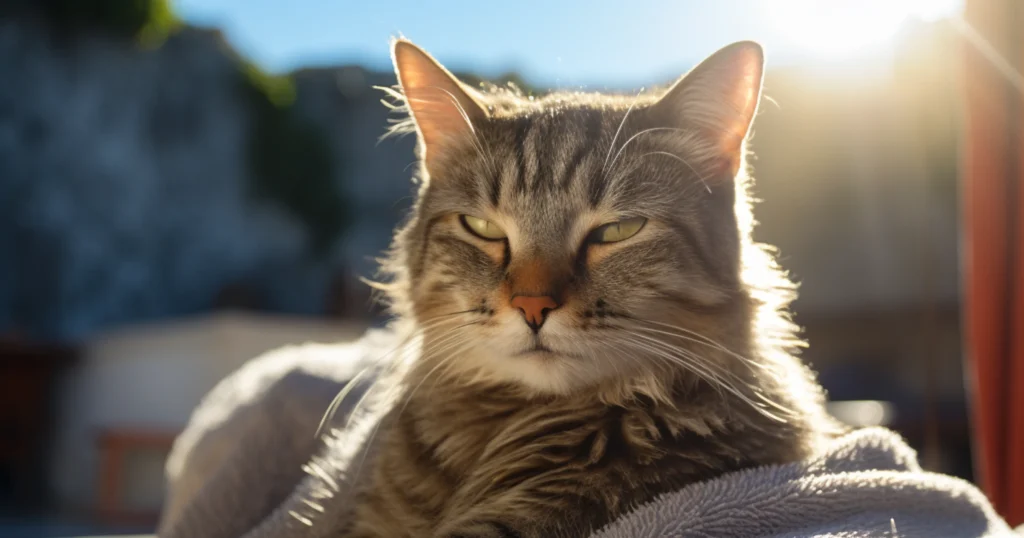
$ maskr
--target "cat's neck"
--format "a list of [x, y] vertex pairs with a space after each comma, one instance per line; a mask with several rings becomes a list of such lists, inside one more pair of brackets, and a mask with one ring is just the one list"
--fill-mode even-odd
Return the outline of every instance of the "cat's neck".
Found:
[[413, 376], [405, 381], [405, 393], [400, 399], [395, 418], [410, 425], [406, 432], [421, 436], [424, 445], [438, 448], [441, 455], [455, 468], [471, 467], [488, 449], [504, 442], [521, 443], [549, 434], [562, 433], [575, 428], [587, 431], [591, 423], [598, 424], [612, 420], [621, 421], [624, 427], [639, 431], [652, 427], [648, 447], [653, 451], [659, 450], [656, 445], [673, 443], [673, 436], [731, 434], [736, 430], [749, 429], [763, 431], [779, 425], [775, 420], [736, 396], [683, 371], [672, 374], [647, 375], [614, 380], [599, 386], [565, 395], [542, 395], [526, 393], [515, 386], [466, 382], [456, 377], [418, 378]]

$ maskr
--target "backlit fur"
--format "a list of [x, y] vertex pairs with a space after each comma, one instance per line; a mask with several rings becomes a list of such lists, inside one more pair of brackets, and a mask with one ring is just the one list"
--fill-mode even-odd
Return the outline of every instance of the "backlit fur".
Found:
[[[767, 248], [751, 241], [752, 217], [744, 146], [725, 156], [713, 133], [718, 118], [730, 115], [727, 104], [717, 104], [714, 72], [671, 90], [626, 96], [574, 93], [527, 97], [511, 91], [470, 92], [485, 114], [464, 111], [469, 133], [419, 169], [418, 199], [384, 266], [388, 279], [382, 286], [397, 317], [411, 326], [420, 352], [402, 373], [402, 395], [377, 432], [378, 441], [348, 535], [356, 537], [583, 537], [625, 511], [661, 493], [735, 469], [804, 458], [838, 429], [823, 411], [823, 392], [793, 353], [801, 344], [786, 311], [795, 291]], [[535, 335], [509, 300], [522, 290], [551, 295], [560, 303]], [[634, 217], [648, 219], [639, 233], [620, 243], [592, 244], [586, 238], [599, 225]], [[472, 235], [458, 221], [463, 213], [492, 221], [507, 233], [507, 241], [486, 241]], [[400, 109], [406, 109], [402, 91], [389, 91]], [[409, 120], [392, 129], [396, 132], [416, 130]]]

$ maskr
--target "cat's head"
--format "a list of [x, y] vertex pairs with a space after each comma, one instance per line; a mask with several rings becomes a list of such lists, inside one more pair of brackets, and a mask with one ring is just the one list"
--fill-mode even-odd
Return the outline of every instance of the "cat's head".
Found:
[[762, 48], [753, 42], [734, 43], [711, 56], [665, 91], [621, 96], [561, 93], [535, 98], [499, 91], [478, 91], [460, 82], [424, 51], [404, 39], [393, 43], [393, 57], [403, 98], [418, 140], [421, 186], [411, 219], [396, 238], [391, 270], [397, 274], [392, 297], [424, 332], [424, 355], [441, 375], [466, 375], [489, 381], [516, 385], [537, 393], [565, 393], [639, 373], [659, 375], [684, 366], [713, 375], [725, 375], [709, 356], [722, 357], [719, 341], [746, 342], [754, 313], [742, 273], [749, 223], [743, 178], [745, 142], [759, 102], [763, 67]]

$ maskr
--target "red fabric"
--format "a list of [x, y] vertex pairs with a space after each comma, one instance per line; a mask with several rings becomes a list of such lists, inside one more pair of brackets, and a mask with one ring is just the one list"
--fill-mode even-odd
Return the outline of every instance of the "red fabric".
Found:
[[[964, 284], [966, 356], [972, 402], [978, 480], [996, 508], [1012, 525], [1024, 524], [1024, 243], [1024, 220], [1020, 214], [1024, 204], [1024, 90], [1014, 88], [1010, 81], [976, 46], [965, 40], [964, 70], [965, 110], [963, 168]], [[1020, 0], [967, 0], [964, 18], [969, 25], [1021, 74], [1024, 70], [1024, 9], [1013, 6]]]

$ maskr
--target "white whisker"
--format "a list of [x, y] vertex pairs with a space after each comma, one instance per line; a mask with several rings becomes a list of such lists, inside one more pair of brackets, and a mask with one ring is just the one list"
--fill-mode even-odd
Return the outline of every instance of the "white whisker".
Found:
[[[648, 350], [654, 352], [660, 349], [663, 357], [677, 360], [680, 365], [700, 375], [710, 382], [716, 382], [723, 388], [769, 418], [783, 422], [787, 421], [767, 411], [762, 405], [755, 402], [737, 387], [751, 388], [749, 384], [738, 378], [735, 374], [724, 369], [712, 361], [703, 360], [698, 356], [687, 350], [673, 346], [661, 340], [634, 333], [630, 336], [643, 338], [648, 343], [638, 342], [633, 344], [645, 345]], [[754, 388], [754, 394], [783, 413], [790, 414], [791, 410], [765, 397]]]
[[[417, 329], [406, 336], [394, 347], [379, 357], [371, 364], [365, 367], [350, 380], [346, 384], [330, 403], [321, 420], [315, 433], [315, 437], [319, 437], [323, 432], [324, 426], [331, 422], [334, 416], [346, 397], [366, 373], [374, 367], [397, 352], [403, 349], [416, 337], [426, 331], [441, 327], [446, 323], [458, 322], [451, 319], [455, 316], [464, 315], [475, 311], [475, 309], [470, 309], [439, 315], [423, 322]], [[351, 418], [360, 408], [362, 404], [376, 385], [375, 381], [369, 389], [365, 391], [348, 415]], [[385, 373], [391, 373], [389, 368]]]
[[721, 351], [740, 361], [746, 365], [777, 376], [778, 374], [773, 365], [761, 361], [757, 361], [739, 354], [707, 336], [698, 332], [671, 324], [638, 318], [630, 318], [632, 321], [656, 325], [683, 332], [677, 333], [657, 329], [649, 327], [634, 327], [637, 329], [659, 334], [680, 338], [691, 342], [708, 346]]
[[[375, 439], [384, 418], [382, 416], [374, 426], [366, 442], [366, 446], [370, 447]], [[361, 474], [369, 450], [364, 450], [363, 455], [358, 466], [354, 474], [353, 483], [357, 483], [358, 479]], [[405, 409], [412, 397], [412, 393], [410, 393], [405, 402], [394, 419], [395, 421]], [[448, 333], [443, 340], [449, 342], [458, 336], [457, 333]], [[426, 375], [417, 386], [417, 390], [423, 383], [427, 377]], [[451, 354], [448, 358], [456, 357], [458, 354]], [[421, 351], [421, 356], [426, 355]], [[441, 361], [442, 364], [446, 361]]]
[[683, 164], [693, 172], [698, 177], [708, 193], [712, 192], [710, 187], [703, 176], [688, 162], [678, 155], [664, 151], [652, 151], [644, 154], [640, 156], [640, 160], [649, 155], [661, 155], [670, 157], [677, 160]]
[[669, 131], [673, 131], [686, 133], [686, 131], [682, 129], [669, 127], [655, 127], [651, 128], [645, 129], [630, 137], [619, 149], [611, 163], [608, 170], [613, 170], [623, 151], [627, 148], [629, 144], [642, 135], [655, 132]]
[[615, 144], [629, 116], [639, 99], [644, 90], [642, 87], [628, 108], [621, 121], [610, 143], [602, 169], [603, 174], [607, 172], [609, 160], [615, 147]]

